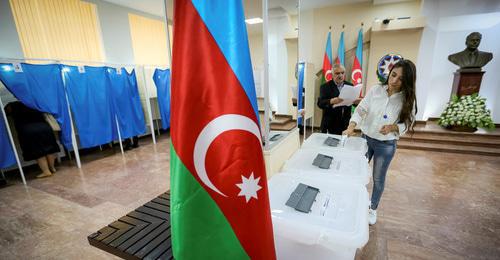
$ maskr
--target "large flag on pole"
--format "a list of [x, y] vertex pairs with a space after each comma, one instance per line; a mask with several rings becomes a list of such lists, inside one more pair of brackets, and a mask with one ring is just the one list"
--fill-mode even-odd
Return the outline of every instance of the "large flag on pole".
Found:
[[265, 168], [263, 156], [257, 104], [243, 10], [242, 1], [204, 0], [183, 0], [175, 2], [171, 98], [171, 136], [172, 142], [170, 154], [171, 192], [171, 224], [173, 255], [177, 259], [276, 259]]
[[[354, 85], [354, 86], [361, 85], [362, 85], [362, 59], [363, 39], [363, 29], [361, 28], [358, 33], [358, 39], [356, 51], [354, 58], [352, 71], [351, 78]], [[360, 98], [362, 94], [360, 91]]]
[[332, 66], [332, 57], [331, 36], [331, 32], [329, 31], [327, 36], [326, 47], [324, 55], [323, 65], [322, 70], [323, 76], [321, 80], [321, 84], [322, 84], [333, 79]]
[[344, 32], [342, 31], [340, 36], [338, 48], [338, 53], [337, 57], [335, 61], [336, 64], [340, 64], [344, 66], [345, 66], [344, 59], [345, 50], [344, 43]]

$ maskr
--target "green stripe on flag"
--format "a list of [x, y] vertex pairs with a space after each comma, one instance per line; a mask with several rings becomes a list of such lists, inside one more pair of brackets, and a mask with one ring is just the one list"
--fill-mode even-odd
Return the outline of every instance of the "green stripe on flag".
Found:
[[173, 252], [175, 259], [249, 259], [249, 257], [241, 245], [228, 221], [220, 209], [215, 202], [185, 166], [176, 153], [173, 145], [171, 145], [170, 158], [171, 188], [171, 231]]

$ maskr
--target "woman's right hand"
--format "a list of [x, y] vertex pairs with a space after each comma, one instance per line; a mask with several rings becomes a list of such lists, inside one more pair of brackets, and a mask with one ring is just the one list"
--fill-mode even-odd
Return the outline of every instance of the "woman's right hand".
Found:
[[347, 129], [342, 132], [342, 135], [347, 135], [349, 137], [354, 135], [354, 131], [356, 126], [356, 123], [354, 122], [350, 122], [350, 124], [349, 124]]
[[349, 128], [345, 130], [342, 132], [342, 135], [347, 135], [349, 137], [354, 135], [354, 129], [349, 129]]

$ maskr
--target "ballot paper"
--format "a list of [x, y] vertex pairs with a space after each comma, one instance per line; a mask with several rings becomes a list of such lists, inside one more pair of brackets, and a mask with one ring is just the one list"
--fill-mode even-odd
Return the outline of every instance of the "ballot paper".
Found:
[[343, 99], [343, 101], [337, 104], [333, 105], [333, 107], [342, 106], [349, 106], [353, 104], [354, 100], [358, 98], [361, 90], [362, 86], [360, 83], [359, 85], [355, 86], [344, 85], [342, 88], [338, 97], [342, 99]]

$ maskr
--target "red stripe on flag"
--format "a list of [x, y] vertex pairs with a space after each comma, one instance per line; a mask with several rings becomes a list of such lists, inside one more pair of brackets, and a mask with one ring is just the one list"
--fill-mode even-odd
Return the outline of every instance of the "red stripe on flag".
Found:
[[[357, 85], [362, 84], [362, 69], [358, 59], [355, 55], [354, 58], [352, 71], [352, 73], [351, 77], [353, 85]], [[362, 97], [362, 91], [361, 89], [359, 96], [360, 97]]]
[[330, 62], [328, 55], [325, 52], [324, 56], [323, 65], [322, 71], [323, 69], [323, 74], [325, 81], [329, 81], [333, 79], [332, 65]]
[[[172, 72], [171, 133], [173, 145], [180, 159], [218, 205], [226, 217], [247, 254], [254, 259], [275, 259], [275, 255], [267, 187], [267, 181], [261, 145], [258, 139], [248, 132], [239, 130], [227, 131], [218, 136], [209, 147], [205, 163], [207, 173], [210, 180], [227, 198], [217, 193], [202, 182], [196, 172], [193, 159], [194, 145], [202, 129], [215, 118], [227, 114], [235, 114], [248, 117], [258, 125], [255, 113], [245, 92], [206, 26], [190, 1], [178, 1], [175, 8], [176, 17], [174, 23], [174, 47]], [[238, 196], [240, 189], [236, 184], [242, 183], [242, 175], [247, 178], [252, 174], [259, 179], [258, 185], [262, 187], [257, 193], [258, 199], [252, 198], [246, 203], [245, 197]]]

